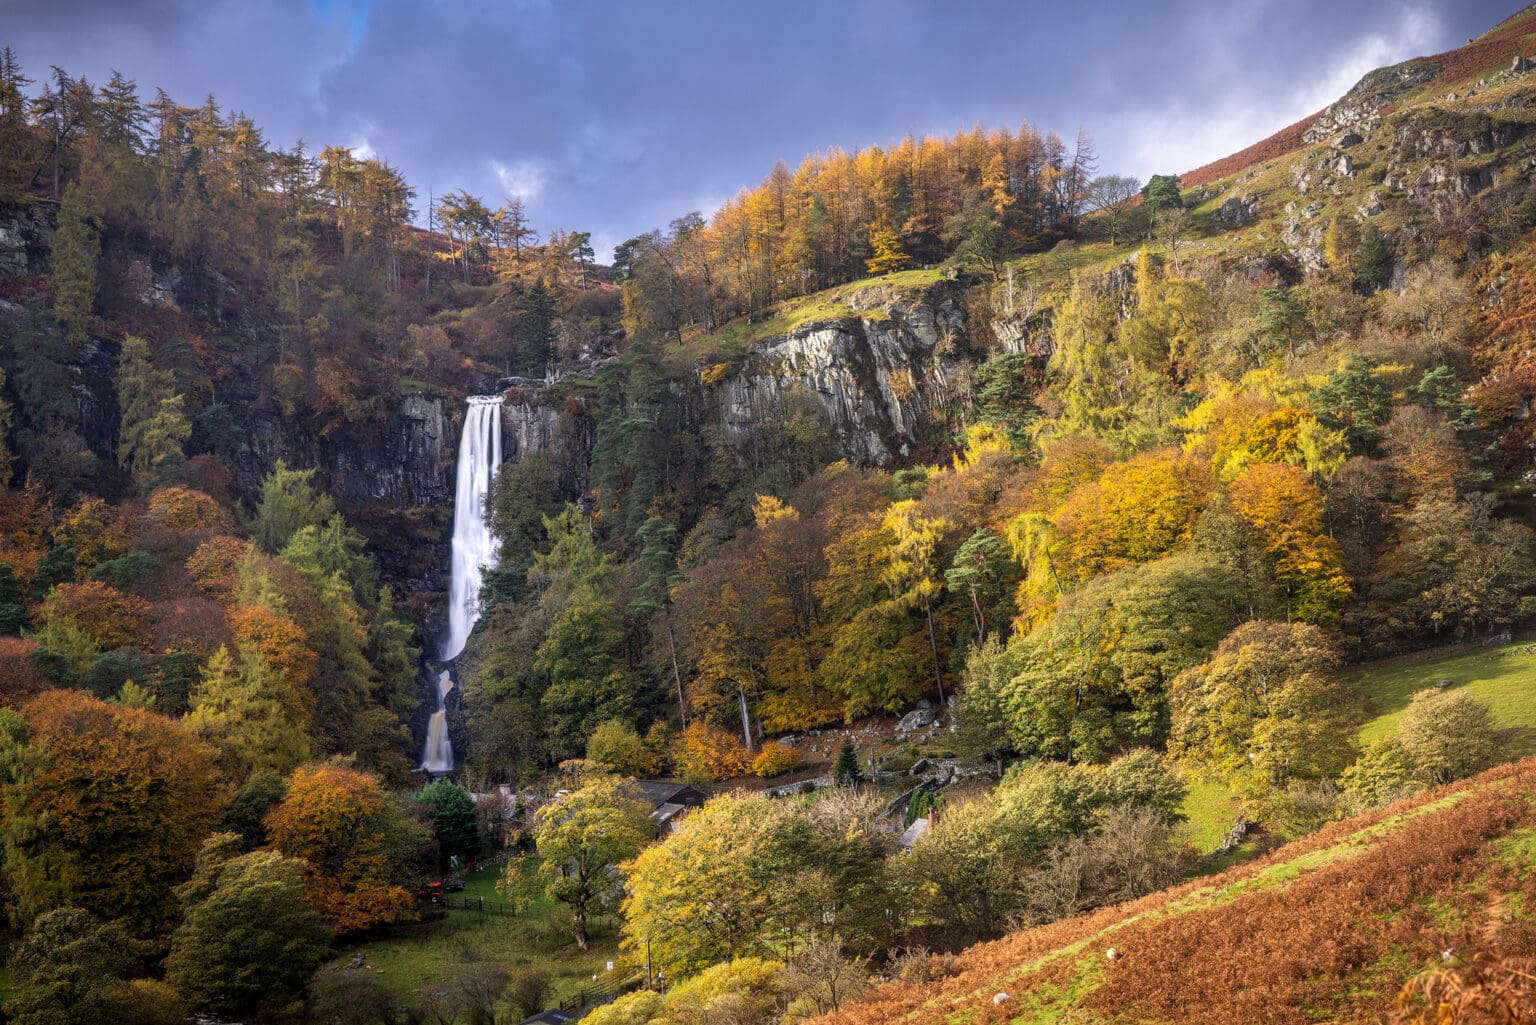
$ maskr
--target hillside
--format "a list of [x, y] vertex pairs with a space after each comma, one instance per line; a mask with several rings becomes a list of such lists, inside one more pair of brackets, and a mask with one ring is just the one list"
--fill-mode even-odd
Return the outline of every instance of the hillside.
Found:
[[1419, 1008], [1418, 996], [1439, 1000], [1503, 999], [1527, 1010], [1535, 1000], [1536, 922], [1529, 909], [1536, 894], [1536, 760], [1527, 759], [1370, 815], [1340, 822], [1257, 861], [1123, 905], [1022, 932], [965, 950], [932, 981], [897, 981], [876, 989], [843, 1012], [814, 1020], [830, 1025], [874, 1023], [1126, 1022], [1175, 1021], [1188, 1023], [1354, 1021], [1385, 1021], [1408, 982], [1415, 983], [1406, 1008]]
[[[1070, 141], [1028, 122], [803, 157], [722, 203], [621, 242], [605, 267], [587, 232], [531, 224], [522, 198], [419, 190], [372, 149], [277, 147], [245, 115], [54, 72], [36, 83], [0, 48], [0, 902], [17, 986], [4, 1012], [23, 1025], [51, 1022], [61, 977], [94, 981], [68, 1023], [178, 1021], [191, 1011], [239, 1021], [475, 1025], [661, 978], [594, 1014], [594, 1025], [780, 1024], [832, 1011], [879, 978], [896, 978], [830, 1021], [1360, 1021], [1384, 1018], [1405, 980], [1437, 962], [1463, 990], [1530, 968], [1535, 762], [1492, 767], [1536, 752], [1536, 75], [1536, 7], [1459, 49], [1374, 71], [1317, 115], [1189, 176], [1102, 174], [1087, 130]], [[1240, 818], [1247, 840], [1205, 861]]]

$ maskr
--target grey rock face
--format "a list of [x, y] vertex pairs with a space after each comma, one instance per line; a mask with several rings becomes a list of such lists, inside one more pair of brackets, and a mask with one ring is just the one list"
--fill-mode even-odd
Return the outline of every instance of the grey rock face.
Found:
[[795, 401], [810, 401], [829, 425], [846, 459], [883, 466], [911, 453], [928, 430], [948, 423], [957, 397], [953, 377], [959, 361], [953, 354], [955, 343], [964, 336], [964, 314], [956, 287], [939, 283], [922, 298], [889, 295], [876, 287], [848, 300], [857, 311], [880, 309], [874, 315], [806, 325], [785, 336], [767, 339], [754, 345], [739, 372], [721, 382], [719, 392], [720, 420], [728, 434], [740, 437], [781, 415]]
[[1439, 74], [1441, 66], [1431, 61], [1413, 60], [1388, 68], [1377, 69], [1368, 74], [1338, 101], [1328, 107], [1303, 134], [1303, 140], [1308, 146], [1347, 132], [1364, 137], [1380, 125], [1381, 111], [1398, 97]]
[[1259, 217], [1259, 197], [1247, 194], [1230, 196], [1213, 212], [1213, 218], [1221, 225], [1228, 228], [1240, 228], [1254, 222]]
[[918, 708], [902, 717], [897, 726], [897, 732], [910, 732], [930, 726], [937, 721], [937, 713], [931, 708]]
[[25, 276], [45, 273], [48, 269], [56, 217], [56, 207], [50, 204], [34, 203], [0, 204], [0, 276]]

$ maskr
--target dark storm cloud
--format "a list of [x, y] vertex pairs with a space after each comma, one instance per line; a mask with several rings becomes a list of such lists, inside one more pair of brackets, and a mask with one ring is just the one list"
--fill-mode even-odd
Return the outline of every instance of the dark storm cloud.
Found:
[[1138, 175], [1186, 169], [1241, 147], [1327, 103], [1369, 68], [1458, 45], [1515, 10], [1494, 0], [1424, 0], [1420, 3], [1252, 0], [1245, 3], [980, 3], [879, 0], [762, 3], [541, 0], [477, 3], [466, 0], [123, 0], [0, 0], [0, 42], [14, 46], [35, 78], [51, 63], [99, 80], [116, 67], [149, 92], [158, 85], [188, 104], [212, 91], [225, 107], [250, 113], [275, 142], [363, 146], [402, 167], [424, 197], [463, 187], [498, 202], [510, 191], [525, 194], [538, 224], [592, 230], [601, 248], [692, 209], [708, 209], [784, 160], [792, 166], [807, 152], [893, 142], [904, 136], [1029, 121], [1071, 137], [1082, 123], [1096, 137], [1104, 168]]

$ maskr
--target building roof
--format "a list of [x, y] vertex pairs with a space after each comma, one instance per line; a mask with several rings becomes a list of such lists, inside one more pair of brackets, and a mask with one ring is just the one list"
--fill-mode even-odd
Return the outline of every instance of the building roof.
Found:
[[551, 1009], [525, 1019], [518, 1025], [564, 1025], [575, 1020], [575, 1016], [564, 1011]]
[[685, 807], [697, 807], [704, 803], [705, 795], [696, 788], [684, 783], [661, 780], [639, 780], [635, 785], [654, 809], [659, 809], [664, 805], [673, 804]]

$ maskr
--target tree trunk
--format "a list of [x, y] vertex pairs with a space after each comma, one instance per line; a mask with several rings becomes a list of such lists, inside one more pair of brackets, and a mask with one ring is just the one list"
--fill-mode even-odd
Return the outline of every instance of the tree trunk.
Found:
[[756, 752], [756, 747], [751, 729], [751, 723], [746, 696], [743, 689], [739, 687], [738, 690], [744, 742], [749, 752]]
[[681, 680], [675, 645], [675, 634], [669, 617], [667, 624], [667, 632], [669, 643], [669, 650], [671, 665], [678, 696], [680, 717], [682, 728], [687, 729], [687, 717], [683, 686]]
[[945, 704], [945, 698], [935, 632], [930, 603], [925, 596], [924, 601], [924, 610], [934, 665], [936, 682], [937, 686], [941, 711]]

